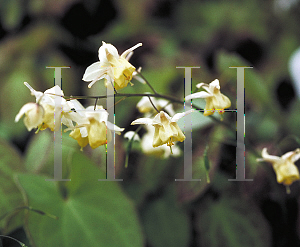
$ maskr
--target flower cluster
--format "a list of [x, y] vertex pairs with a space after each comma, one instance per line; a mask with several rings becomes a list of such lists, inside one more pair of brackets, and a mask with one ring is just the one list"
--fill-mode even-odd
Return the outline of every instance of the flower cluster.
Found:
[[[16, 116], [15, 122], [18, 122], [25, 113], [24, 123], [28, 130], [29, 131], [34, 128], [38, 128], [39, 130], [43, 130], [47, 128], [51, 129], [51, 131], [55, 131], [54, 117], [54, 113], [57, 112], [62, 118], [62, 122], [67, 126], [71, 124], [69, 117], [71, 109], [67, 102], [63, 97], [64, 96], [63, 91], [58, 87], [60, 86], [55, 86], [47, 90], [43, 93], [35, 90], [26, 82], [23, 83], [30, 89], [32, 95], [36, 97], [36, 103], [31, 102], [24, 105]], [[58, 106], [56, 103], [56, 99], [59, 99], [60, 103]], [[58, 124], [56, 128], [57, 130]]]
[[[111, 131], [115, 131], [119, 135], [124, 129], [117, 126], [107, 121], [108, 115], [107, 111], [101, 106], [90, 106], [86, 108], [83, 107], [77, 99], [67, 101], [63, 97], [63, 93], [60, 88], [56, 86], [47, 90], [43, 93], [35, 90], [27, 83], [24, 84], [30, 89], [32, 94], [36, 97], [36, 103], [31, 102], [24, 105], [16, 116], [15, 121], [18, 122], [25, 113], [24, 123], [28, 130], [29, 131], [36, 127], [40, 130], [44, 130], [48, 128], [52, 131], [58, 130], [62, 122], [67, 128], [65, 131], [72, 130], [70, 136], [77, 141], [82, 148], [89, 144], [92, 148], [96, 148], [111, 141], [112, 137]], [[55, 114], [59, 114], [59, 118], [61, 118], [61, 123], [55, 125]], [[58, 106], [55, 101], [59, 98], [61, 100]]]
[[[140, 141], [143, 152], [147, 154], [158, 154], [166, 158], [172, 154], [177, 157], [181, 152], [176, 143], [185, 141], [185, 135], [179, 127], [177, 121], [193, 111], [192, 110], [176, 114], [170, 101], [163, 99], [154, 98], [157, 96], [162, 98], [143, 77], [139, 76], [142, 68], [137, 69], [128, 62], [135, 49], [143, 45], [140, 43], [126, 50], [120, 56], [117, 50], [113, 45], [103, 42], [98, 52], [99, 61], [94, 63], [87, 68], [83, 76], [83, 81], [90, 82], [88, 86], [90, 89], [94, 83], [99, 80], [104, 79], [106, 86], [115, 91], [126, 87], [134, 77], [142, 83], [148, 84], [153, 91], [155, 97], [150, 97], [149, 93], [144, 93], [145, 96], [137, 103], [137, 108], [144, 116], [131, 122], [132, 125], [145, 124], [146, 133], [140, 138], [136, 132], [129, 131], [123, 137], [131, 139], [135, 136], [135, 140]], [[69, 135], [77, 141], [81, 149], [89, 144], [93, 149], [112, 141], [113, 132], [119, 134], [125, 129], [119, 127], [108, 121], [108, 112], [101, 106], [96, 104], [85, 108], [77, 99], [66, 100], [63, 92], [57, 85], [43, 92], [35, 91], [27, 82], [23, 82], [30, 90], [36, 101], [25, 104], [16, 116], [14, 121], [18, 122], [25, 114], [24, 123], [29, 132], [36, 127], [40, 131], [48, 128], [52, 131], [58, 131], [62, 122], [66, 127], [65, 131], [71, 131]], [[286, 153], [280, 157], [269, 155], [265, 147], [262, 151], [262, 158], [257, 161], [265, 161], [271, 163], [276, 174], [278, 182], [288, 187], [295, 181], [300, 180], [299, 172], [297, 166], [293, 163], [300, 159], [300, 149]], [[229, 98], [220, 92], [220, 81], [216, 79], [209, 84], [200, 83], [195, 86], [204, 90], [186, 96], [185, 100], [189, 100], [197, 98], [205, 98], [206, 104], [203, 115], [210, 116], [216, 111], [220, 114], [224, 113], [225, 109], [231, 107], [231, 102]], [[61, 119], [61, 122], [55, 124], [55, 119]]]
[[[84, 108], [77, 99], [66, 100], [61, 89], [57, 86], [47, 90], [43, 93], [35, 90], [27, 83], [24, 84], [31, 90], [31, 94], [36, 97], [36, 103], [28, 103], [23, 106], [15, 119], [16, 123], [25, 113], [24, 123], [29, 131], [35, 128], [42, 130], [48, 128], [52, 131], [58, 130], [60, 123], [55, 125], [55, 113], [59, 114], [60, 121], [68, 128], [64, 131], [71, 131], [69, 135], [78, 142], [79, 146], [82, 148], [89, 144], [93, 149], [112, 141], [112, 131], [120, 134], [124, 129], [117, 126], [107, 121], [108, 117], [108, 112], [101, 106], [96, 105]], [[113, 45], [103, 42], [98, 52], [99, 58], [99, 62], [95, 62], [87, 68], [83, 76], [83, 81], [90, 81], [89, 88], [97, 81], [104, 78], [106, 86], [115, 89], [125, 88], [134, 76], [143, 83], [145, 82], [138, 74], [141, 68], [137, 71], [128, 61], [135, 49], [143, 44], [140, 43], [125, 51], [120, 57], [117, 50]], [[149, 145], [149, 135], [154, 136], [152, 146], [155, 148], [163, 146], [163, 149], [168, 146], [174, 146], [176, 141], [184, 141], [185, 137], [183, 133], [176, 122], [190, 112], [180, 113], [175, 114], [171, 104], [165, 100], [143, 97], [136, 107], [148, 117], [152, 109], [161, 110], [153, 119], [147, 118], [141, 118], [132, 122], [132, 124], [145, 124], [152, 125], [155, 129], [147, 127], [148, 133], [145, 137], [142, 142], [144, 149], [147, 150]], [[178, 147], [174, 147], [175, 155], [180, 153]], [[163, 109], [175, 116], [170, 117]], [[158, 106], [153, 108], [153, 104]]]
[[[32, 95], [36, 96], [36, 103], [31, 102], [24, 105], [16, 116], [15, 122], [18, 122], [25, 113], [24, 123], [29, 132], [34, 128], [41, 130], [48, 128], [53, 132], [59, 129], [60, 123], [55, 125], [55, 114], [59, 114], [58, 118], [68, 128], [64, 131], [72, 130], [70, 136], [75, 139], [82, 148], [88, 144], [94, 149], [111, 141], [112, 137], [111, 130], [118, 134], [125, 130], [107, 121], [108, 117], [107, 111], [101, 106], [92, 106], [85, 108], [76, 100], [65, 100], [63, 92], [57, 85], [47, 90], [43, 93], [35, 90], [26, 82], [24, 83], [30, 90]], [[119, 89], [126, 87], [134, 75], [139, 81], [144, 82], [138, 76], [135, 67], [128, 62], [134, 50], [143, 44], [140, 43], [124, 52], [120, 57], [117, 50], [113, 45], [103, 42], [98, 52], [99, 58], [99, 62], [94, 63], [87, 68], [83, 77], [83, 81], [90, 81], [89, 88], [97, 81], [104, 78], [107, 86], [112, 88]]]

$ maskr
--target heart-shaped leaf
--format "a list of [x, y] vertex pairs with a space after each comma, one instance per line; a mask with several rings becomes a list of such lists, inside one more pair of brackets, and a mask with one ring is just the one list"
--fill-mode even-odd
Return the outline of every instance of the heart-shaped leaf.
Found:
[[131, 202], [122, 191], [116, 182], [98, 181], [99, 178], [103, 178], [102, 172], [92, 165], [90, 160], [84, 155], [80, 153], [75, 153], [72, 160], [71, 181], [59, 182], [45, 181], [47, 177], [28, 174], [19, 174], [18, 181], [25, 193], [30, 207], [58, 217], [58, 219], [40, 215], [34, 212], [28, 212], [27, 229], [34, 246], [52, 247], [55, 246], [65, 247], [96, 246], [102, 247], [137, 246], [143, 246], [143, 236], [135, 210]]

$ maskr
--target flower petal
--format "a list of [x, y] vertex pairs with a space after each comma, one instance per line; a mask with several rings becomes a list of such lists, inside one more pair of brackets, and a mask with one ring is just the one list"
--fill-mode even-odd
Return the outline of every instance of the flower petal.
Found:
[[220, 84], [218, 79], [216, 79], [210, 83], [209, 86], [209, 87], [212, 91], [216, 88], [220, 90]]
[[21, 117], [25, 114], [24, 120], [23, 120], [25, 125], [28, 130], [29, 131], [30, 131], [34, 128], [36, 128], [43, 123], [44, 109], [41, 105], [34, 103], [27, 103], [21, 108], [15, 119], [15, 122], [18, 122]]
[[299, 148], [295, 150], [294, 153], [294, 154], [291, 159], [292, 162], [295, 162], [300, 159], [300, 149]]
[[214, 95], [207, 93], [209, 92], [202, 91], [200, 92], [196, 92], [198, 93], [191, 94], [185, 97], [185, 100], [188, 100], [196, 98], [206, 98], [211, 97]]
[[108, 121], [107, 122], [107, 128], [111, 130], [116, 132], [116, 133], [120, 135], [122, 131], [124, 131], [125, 128], [121, 128], [114, 124]]
[[24, 82], [24, 85], [28, 88], [29, 88], [31, 92], [31, 96], [32, 95], [36, 97], [36, 101], [37, 103], [44, 94], [42, 92], [38, 91], [37, 91], [30, 86], [27, 82]]
[[170, 123], [171, 122], [171, 118], [166, 112], [162, 111], [159, 112], [161, 113], [159, 113], [154, 117], [152, 125], [159, 125], [163, 124], [163, 121], [166, 121]]
[[191, 110], [185, 112], [179, 113], [176, 114], [172, 117], [171, 122], [176, 122], [181, 118], [195, 111], [193, 110], [195, 109], [191, 109]]
[[91, 118], [95, 119], [99, 122], [105, 122], [106, 124], [108, 116], [108, 113], [102, 106], [98, 106], [97, 104], [96, 109], [93, 108], [95, 108], [94, 106], [90, 106], [85, 109], [85, 114], [88, 119], [92, 119]]
[[127, 54], [128, 54], [137, 48], [143, 45], [141, 44], [143, 43], [138, 43], [138, 44], [126, 50], [122, 53], [121, 57], [126, 58]]
[[69, 100], [67, 103], [69, 104], [70, 108], [76, 109], [74, 110], [76, 111], [81, 111], [85, 110], [85, 109], [81, 103], [76, 99], [71, 99], [73, 100]]
[[148, 124], [146, 125], [151, 124], [153, 123], [153, 120], [149, 118], [141, 118], [134, 120], [131, 124], [131, 125], [142, 124]]
[[16, 116], [15, 118], [15, 122], [18, 122], [20, 119], [24, 114], [32, 109], [34, 109], [36, 107], [36, 103], [31, 102], [29, 103], [28, 103], [22, 106], [22, 107], [19, 112]]
[[105, 73], [106, 69], [105, 67], [101, 66], [103, 64], [100, 62], [95, 62], [86, 69], [82, 79], [84, 81], [92, 81], [96, 79], [99, 80], [98, 78], [99, 78]]
[[295, 162], [300, 159], [300, 149], [296, 149], [295, 151], [291, 151], [285, 154], [280, 158], [284, 159], [290, 159], [291, 162]]
[[44, 93], [44, 94], [48, 94], [50, 97], [53, 96], [52, 98], [55, 98], [55, 96], [64, 96], [63, 92], [59, 86], [57, 85], [55, 85], [55, 86], [51, 88], [46, 90]]
[[111, 132], [107, 130], [107, 128], [104, 122], [98, 122], [97, 120], [93, 119], [92, 119], [87, 129], [88, 131], [88, 137], [90, 146], [94, 149], [109, 142], [111, 139]]
[[271, 155], [268, 154], [267, 149], [268, 148], [263, 148], [262, 152], [262, 156], [264, 161], [267, 161], [272, 163], [277, 162], [280, 160], [280, 157]]
[[129, 131], [124, 134], [124, 138], [128, 138], [130, 140], [133, 138], [134, 141], [140, 141], [140, 137], [139, 136], [136, 132], [132, 131]]
[[205, 85], [208, 86], [210, 86], [208, 84], [201, 82], [203, 83], [199, 83], [195, 86], [198, 88], [200, 88]]
[[218, 109], [225, 109], [230, 107], [231, 106], [231, 102], [229, 98], [221, 93], [219, 93], [219, 94], [215, 96], [215, 99], [218, 101], [216, 105], [215, 103], [215, 108]]
[[206, 101], [205, 111], [204, 111], [203, 115], [206, 116], [212, 115], [215, 111], [216, 106], [215, 108], [216, 103], [218, 103], [218, 100], [217, 102], [215, 97], [210, 97], [212, 98], [207, 98]]
[[158, 125], [156, 128], [155, 126], [155, 131], [154, 133], [152, 145], [154, 148], [164, 144], [161, 139], [160, 136], [160, 128]]
[[108, 44], [103, 41], [102, 40], [102, 45], [99, 49], [98, 52], [98, 56], [100, 61], [107, 62], [107, 56], [110, 54], [117, 59], [119, 59], [119, 55], [117, 49], [112, 44]]

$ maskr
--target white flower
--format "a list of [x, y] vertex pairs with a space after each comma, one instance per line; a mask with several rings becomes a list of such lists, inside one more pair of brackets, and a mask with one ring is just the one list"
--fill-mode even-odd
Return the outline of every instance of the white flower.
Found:
[[72, 100], [71, 102], [74, 106], [75, 110], [79, 115], [72, 119], [78, 124], [75, 127], [66, 129], [65, 131], [74, 130], [69, 134], [73, 139], [77, 140], [78, 144], [82, 147], [85, 147], [88, 143], [93, 149], [105, 144], [106, 144], [112, 140], [112, 131], [114, 131], [118, 134], [124, 130], [124, 128], [120, 128], [117, 126], [107, 121], [108, 116], [108, 112], [101, 106], [96, 105], [96, 109], [94, 109], [94, 106], [90, 106], [85, 109], [77, 100]]
[[124, 138], [126, 138], [130, 140], [133, 138], [135, 138], [132, 140], [136, 141], [140, 141], [140, 138], [138, 134], [133, 131], [129, 131], [124, 134]]
[[131, 123], [132, 125], [139, 124], [149, 124], [154, 126], [155, 127], [155, 131], [153, 139], [153, 144], [152, 142], [153, 147], [157, 147], [166, 144], [171, 147], [174, 143], [176, 141], [180, 141], [180, 142], [184, 141], [185, 137], [184, 135], [177, 124], [177, 122], [179, 119], [192, 112], [194, 110], [190, 110], [190, 111], [182, 113], [178, 113], [176, 114], [171, 118], [166, 112], [162, 111], [155, 116], [154, 119], [146, 118], [140, 118], [136, 120]]
[[[47, 128], [51, 129], [51, 131], [58, 130], [59, 126], [58, 124], [55, 125], [54, 117], [56, 112], [61, 118], [63, 123], [69, 127], [73, 126], [72, 125], [72, 121], [70, 117], [71, 108], [67, 102], [63, 97], [64, 96], [63, 92], [59, 86], [57, 85], [47, 90], [43, 93], [35, 90], [26, 82], [23, 83], [30, 89], [32, 95], [36, 97], [36, 102], [42, 106], [44, 110], [44, 115], [42, 124], [39, 127], [41, 131]], [[57, 106], [56, 101], [59, 98], [59, 103]]]
[[120, 89], [126, 87], [129, 81], [131, 81], [135, 67], [131, 65], [128, 61], [131, 52], [142, 45], [142, 43], [140, 43], [127, 50], [123, 52], [120, 57], [117, 50], [113, 45], [103, 42], [102, 46], [99, 49], [98, 54], [99, 58], [99, 62], [95, 62], [87, 68], [83, 76], [83, 80], [88, 82], [91, 81], [91, 83], [87, 86], [90, 88], [97, 81], [103, 78], [107, 79], [106, 85], [109, 86], [113, 85], [116, 89]]
[[300, 159], [300, 150], [299, 148], [294, 151], [289, 152], [281, 156], [281, 157], [270, 155], [267, 152], [267, 148], [262, 149], [262, 159], [257, 159], [257, 161], [264, 161], [272, 163], [272, 165], [277, 177], [277, 182], [283, 184], [287, 186], [291, 185], [294, 181], [300, 180], [299, 173], [297, 166], [293, 163]]
[[44, 111], [43, 107], [40, 105], [36, 103], [27, 103], [21, 108], [19, 112], [16, 116], [15, 118], [15, 122], [18, 122], [23, 115], [25, 114], [24, 120], [23, 120], [26, 127], [27, 127], [28, 131], [30, 131], [34, 128], [36, 128], [42, 124], [43, 123]]
[[220, 80], [216, 79], [209, 84], [210, 85], [204, 83], [200, 83], [196, 85], [197, 88], [201, 88], [201, 87], [207, 91], [203, 91], [186, 96], [186, 100], [188, 100], [196, 98], [205, 98], [206, 102], [205, 110], [204, 112], [204, 116], [212, 115], [215, 111], [216, 110], [220, 113], [218, 114], [223, 114], [225, 108], [229, 108], [231, 105], [229, 98], [224, 95], [220, 92], [220, 88], [219, 81]]

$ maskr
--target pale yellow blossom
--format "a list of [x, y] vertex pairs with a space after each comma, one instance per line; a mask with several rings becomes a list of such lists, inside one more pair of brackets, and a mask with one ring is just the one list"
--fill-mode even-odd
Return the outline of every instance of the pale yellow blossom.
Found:
[[114, 131], [119, 135], [124, 129], [117, 126], [107, 121], [108, 116], [108, 112], [101, 106], [96, 105], [96, 109], [93, 105], [85, 108], [76, 100], [71, 100], [70, 104], [73, 104], [75, 110], [79, 115], [72, 119], [77, 123], [77, 126], [66, 129], [65, 131], [71, 130], [73, 131], [69, 134], [73, 139], [77, 140], [78, 144], [82, 147], [84, 147], [88, 144], [94, 149], [102, 145], [109, 143], [112, 139], [112, 131]]
[[34, 128], [36, 128], [42, 124], [43, 123], [44, 111], [43, 107], [40, 105], [36, 103], [27, 103], [21, 108], [19, 112], [16, 116], [15, 118], [15, 122], [18, 122], [23, 115], [25, 114], [24, 120], [23, 120], [25, 125], [28, 130], [29, 131], [30, 131]]
[[231, 106], [231, 102], [227, 96], [223, 95], [220, 91], [220, 86], [219, 81], [220, 80], [216, 79], [215, 80], [210, 83], [211, 84], [200, 83], [196, 85], [197, 88], [201, 88], [201, 87], [206, 90], [189, 95], [185, 99], [188, 100], [196, 98], [205, 98], [206, 102], [205, 110], [203, 115], [206, 116], [211, 115], [216, 111], [220, 112], [219, 113], [219, 114], [223, 114], [224, 113], [224, 109], [228, 108]]
[[98, 52], [99, 61], [94, 63], [87, 68], [83, 76], [83, 80], [88, 82], [91, 81], [88, 86], [90, 88], [97, 81], [103, 78], [107, 79], [106, 80], [106, 86], [111, 87], [113, 85], [116, 90], [126, 87], [131, 80], [134, 72], [135, 72], [135, 67], [128, 62], [129, 56], [133, 50], [143, 45], [140, 43], [127, 50], [123, 52], [121, 56], [118, 53], [117, 49], [113, 45], [102, 42], [103, 43]]
[[279, 183], [281, 183], [287, 186], [291, 185], [294, 181], [296, 181], [300, 179], [299, 175], [299, 171], [297, 167], [294, 163], [295, 162], [299, 159], [300, 159], [300, 150], [299, 148], [294, 151], [291, 151], [285, 154], [280, 157], [271, 155], [268, 154], [267, 149], [268, 148], [264, 148], [262, 151], [262, 159], [258, 159], [257, 161], [264, 161], [269, 162], [271, 163], [276, 174], [278, 184]]
[[154, 148], [155, 147], [156, 147], [166, 144], [171, 147], [174, 143], [176, 141], [184, 142], [185, 137], [183, 133], [179, 127], [177, 123], [178, 120], [188, 114], [192, 112], [194, 110], [190, 110], [190, 111], [182, 113], [178, 113], [176, 114], [171, 118], [166, 112], [162, 111], [159, 112], [154, 118], [155, 119], [145, 118], [140, 118], [136, 120], [131, 123], [132, 125], [139, 124], [149, 124], [154, 126], [155, 130], [152, 144]]

